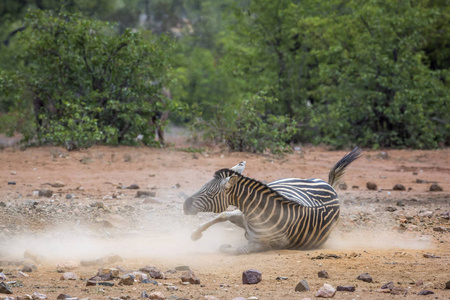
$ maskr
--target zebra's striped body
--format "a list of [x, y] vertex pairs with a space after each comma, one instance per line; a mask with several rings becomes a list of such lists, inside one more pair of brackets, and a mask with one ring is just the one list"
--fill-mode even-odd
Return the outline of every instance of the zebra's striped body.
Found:
[[[213, 180], [208, 183], [197, 193], [185, 201], [184, 209], [186, 214], [193, 214], [202, 211], [222, 212], [218, 217], [200, 226], [193, 234], [193, 239], [198, 239], [203, 231], [215, 223], [229, 220], [245, 229], [249, 245], [236, 249], [227, 246], [221, 248], [224, 252], [239, 254], [272, 249], [308, 249], [320, 247], [326, 240], [339, 217], [339, 199], [332, 185], [336, 185], [343, 173], [345, 167], [360, 156], [361, 152], [357, 147], [352, 152], [342, 158], [330, 171], [330, 184], [320, 179], [311, 179], [305, 180], [294, 178], [287, 178], [278, 180], [265, 184], [253, 179], [241, 175], [246, 162], [244, 162], [231, 169], [223, 169], [216, 172]], [[224, 211], [230, 204], [237, 207], [239, 211], [229, 212]]]

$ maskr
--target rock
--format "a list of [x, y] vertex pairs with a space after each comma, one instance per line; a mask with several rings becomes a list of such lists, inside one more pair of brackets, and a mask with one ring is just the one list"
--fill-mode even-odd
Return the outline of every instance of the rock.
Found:
[[393, 287], [391, 291], [391, 294], [394, 295], [403, 295], [405, 296], [408, 292], [408, 290], [404, 288], [398, 287]]
[[313, 257], [310, 258], [313, 259], [339, 259], [342, 257], [340, 256], [332, 253], [330, 254], [325, 254], [321, 253], [320, 255]]
[[156, 291], [158, 292], [153, 292], [148, 295], [149, 300], [150, 299], [159, 300], [165, 300], [166, 298], [163, 293]]
[[34, 292], [32, 296], [32, 299], [35, 300], [47, 299], [47, 296], [45, 294]]
[[14, 181], [8, 181], [7, 184], [10, 185], [16, 185], [16, 182]]
[[6, 283], [2, 282], [0, 284], [0, 294], [13, 294], [13, 291], [11, 289]]
[[137, 198], [141, 198], [154, 197], [156, 196], [156, 192], [150, 191], [137, 191], [136, 196]]
[[387, 206], [385, 210], [389, 212], [393, 212], [397, 211], [397, 208], [395, 207]]
[[400, 207], [404, 207], [406, 205], [400, 200], [398, 201], [397, 201], [396, 205]]
[[0, 280], [3, 281], [7, 279], [6, 275], [4, 273], [0, 272]]
[[439, 185], [435, 183], [431, 185], [429, 190], [432, 192], [436, 192], [443, 191], [443, 188]]
[[59, 299], [62, 299], [73, 298], [69, 295], [65, 294], [61, 294], [55, 299], [61, 300]]
[[336, 289], [332, 286], [329, 284], [325, 283], [317, 292], [315, 295], [316, 297], [329, 298], [333, 297], [335, 295], [336, 291]]
[[281, 281], [288, 280], [288, 277], [283, 276], [279, 276], [275, 279], [278, 281]]
[[98, 282], [98, 285], [109, 287], [113, 287], [114, 285], [114, 283], [112, 282], [105, 282], [101, 281], [103, 282]]
[[367, 273], [363, 273], [359, 275], [356, 279], [361, 280], [365, 282], [371, 283], [372, 281], [373, 283], [373, 280], [371, 276]]
[[388, 153], [384, 151], [382, 152], [381, 152], [375, 156], [379, 159], [388, 159], [390, 158]]
[[149, 296], [145, 290], [141, 293], [140, 298], [149, 298]]
[[70, 271], [76, 269], [78, 267], [78, 263], [74, 261], [68, 261], [61, 263], [57, 265], [57, 272], [58, 272], [62, 273], [66, 271]]
[[25, 277], [23, 278], [29, 277], [29, 275], [21, 271], [19, 271], [17, 277]]
[[182, 265], [184, 266], [177, 266], [176, 265], [175, 270], [180, 271], [189, 271], [190, 269], [190, 267], [186, 265]]
[[119, 269], [115, 268], [101, 268], [100, 270], [99, 268], [97, 275], [99, 276], [106, 275], [110, 275], [111, 278], [118, 278], [120, 277], [120, 273]]
[[80, 261], [80, 265], [83, 266], [95, 266], [104, 264], [104, 261], [101, 257], [100, 259], [92, 260], [88, 260]]
[[438, 256], [428, 253], [424, 253], [426, 254], [423, 254], [423, 257], [433, 259], [437, 258], [436, 259], [441, 258], [442, 257]]
[[354, 292], [355, 290], [355, 286], [337, 286], [337, 291], [350, 292]]
[[381, 289], [387, 289], [392, 290], [394, 287], [394, 283], [391, 281], [387, 283], [382, 286], [381, 285]]
[[98, 282], [97, 280], [89, 280], [86, 282], [86, 286], [96, 286]]
[[132, 274], [125, 274], [120, 278], [119, 285], [133, 285], [134, 283], [135, 276]]
[[252, 269], [250, 269], [243, 272], [242, 277], [243, 284], [255, 284], [259, 283], [262, 279], [262, 274], [260, 271]]
[[445, 289], [450, 289], [450, 281], [447, 281], [445, 287]]
[[41, 197], [51, 198], [53, 194], [53, 191], [51, 190], [45, 189], [41, 189], [39, 190], [38, 191], [38, 196]]
[[49, 184], [53, 187], [56, 188], [60, 188], [65, 186], [65, 184], [63, 182], [59, 181], [54, 181], [56, 182]]
[[21, 270], [23, 272], [32, 272], [37, 270], [37, 267], [33, 264], [26, 264], [26, 266], [25, 264]]
[[60, 280], [78, 280], [78, 275], [72, 272], [68, 272], [64, 273], [61, 277]]
[[405, 191], [406, 189], [404, 185], [400, 184], [396, 184], [395, 186], [394, 184], [393, 190], [396, 191]]
[[422, 290], [416, 295], [427, 295], [434, 294], [434, 292], [429, 290]]
[[168, 286], [166, 287], [167, 291], [173, 292], [178, 290], [178, 288], [177, 287], [172, 285], [173, 286]]
[[447, 230], [446, 228], [442, 226], [437, 226], [439, 227], [434, 227], [433, 230], [437, 232], [446, 232]]
[[321, 278], [329, 278], [329, 275], [326, 270], [322, 270], [318, 272], [318, 277]]
[[295, 291], [299, 292], [310, 291], [310, 288], [306, 280], [304, 279], [300, 281], [295, 288]]
[[146, 284], [148, 283], [156, 285], [158, 285], [158, 282], [154, 280], [146, 279], [145, 279], [140, 282]]
[[130, 186], [126, 187], [126, 189], [131, 189], [136, 190], [140, 188], [139, 185], [135, 184], [131, 184]]
[[74, 194], [66, 194], [65, 198], [68, 200], [72, 200], [74, 198]]
[[[206, 300], [218, 300], [220, 299], [216, 297], [211, 295], [205, 295], [204, 298]], [[252, 299], [250, 300], [257, 300], [258, 298], [255, 299], [251, 297]], [[251, 298], [247, 298], [247, 300], [249, 299]]]
[[196, 277], [193, 271], [185, 271], [187, 272], [183, 272], [181, 276], [181, 281], [184, 282], [189, 282], [191, 284], [200, 284], [200, 280]]
[[344, 182], [340, 182], [342, 183], [339, 183], [338, 188], [342, 190], [346, 190], [348, 189], [348, 185]]
[[166, 278], [163, 272], [160, 271], [154, 267], [147, 266], [138, 270], [142, 272], [148, 273], [151, 278], [158, 279], [164, 279]]
[[376, 292], [381, 293], [389, 293], [392, 291], [389, 289], [377, 289]]
[[367, 182], [366, 185], [367, 189], [372, 190], [377, 190], [378, 188], [377, 189], [377, 184], [372, 182]]

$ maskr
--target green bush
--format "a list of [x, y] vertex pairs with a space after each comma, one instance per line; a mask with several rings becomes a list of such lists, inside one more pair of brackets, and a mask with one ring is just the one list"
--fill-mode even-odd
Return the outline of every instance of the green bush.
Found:
[[208, 120], [199, 119], [196, 123], [198, 128], [205, 130], [205, 136], [210, 139], [224, 143], [228, 146], [230, 150], [257, 153], [261, 153], [268, 149], [275, 154], [279, 154], [290, 150], [287, 144], [296, 132], [296, 122], [291, 118], [284, 116], [278, 116], [271, 114], [265, 114], [266, 106], [276, 102], [276, 99], [268, 97], [262, 92], [254, 96], [243, 100], [237, 104], [223, 103], [213, 107], [215, 118]]
[[32, 109], [36, 131], [23, 133], [28, 140], [33, 139], [39, 143], [52, 143], [58, 145], [64, 145], [69, 149], [85, 148], [97, 143], [134, 145], [141, 142], [148, 146], [158, 143], [154, 140], [155, 132], [158, 121], [149, 123], [160, 111], [170, 109], [170, 103], [160, 93], [167, 80], [166, 72], [170, 67], [169, 63], [170, 41], [163, 36], [159, 37], [128, 29], [121, 34], [117, 34], [114, 25], [85, 18], [77, 14], [60, 13], [56, 15], [50, 12], [35, 11], [28, 16], [26, 24], [27, 30], [20, 34], [20, 41], [27, 46], [21, 56], [25, 64], [25, 72], [17, 74], [24, 88], [19, 83], [16, 90]]

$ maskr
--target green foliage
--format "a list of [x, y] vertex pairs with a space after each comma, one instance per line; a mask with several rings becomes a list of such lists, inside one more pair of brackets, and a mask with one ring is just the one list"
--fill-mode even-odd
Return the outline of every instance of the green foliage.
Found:
[[238, 105], [225, 103], [215, 106], [215, 117], [209, 121], [203, 120], [197, 120], [197, 126], [201, 129], [205, 130], [206, 137], [221, 142], [225, 142], [230, 149], [236, 151], [243, 151], [257, 153], [263, 152], [267, 149], [274, 153], [282, 153], [288, 151], [287, 143], [296, 132], [296, 122], [287, 116], [279, 116], [264, 113], [266, 105], [276, 102], [276, 99], [267, 96], [265, 92], [262, 92], [250, 98], [242, 100]]
[[170, 67], [169, 63], [170, 41], [163, 36], [158, 38], [149, 34], [145, 36], [141, 33], [128, 29], [118, 36], [113, 25], [85, 18], [75, 14], [62, 13], [55, 14], [36, 11], [29, 15], [27, 22], [27, 30], [20, 36], [22, 43], [27, 43], [27, 48], [21, 56], [26, 63], [26, 72], [20, 74], [27, 91], [22, 94], [34, 108], [34, 119], [36, 126], [36, 135], [25, 135], [29, 139], [35, 137], [38, 142], [49, 142], [72, 149], [89, 147], [96, 142], [133, 145], [139, 143], [138, 134], [142, 137], [141, 141], [146, 145], [155, 144], [154, 138], [157, 122], [148, 122], [154, 119], [158, 111], [169, 109], [170, 102], [161, 95], [161, 90], [166, 81], [166, 72]]

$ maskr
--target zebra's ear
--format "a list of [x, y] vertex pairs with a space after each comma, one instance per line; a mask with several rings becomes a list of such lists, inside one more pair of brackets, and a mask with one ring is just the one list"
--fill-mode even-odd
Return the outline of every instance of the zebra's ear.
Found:
[[238, 176], [237, 175], [233, 175], [231, 176], [226, 178], [225, 181], [226, 181], [225, 184], [225, 190], [227, 190], [231, 188], [237, 181], [238, 180]]
[[242, 174], [243, 170], [244, 171], [246, 163], [246, 161], [243, 161], [239, 163], [235, 166], [230, 169], [238, 173]]

